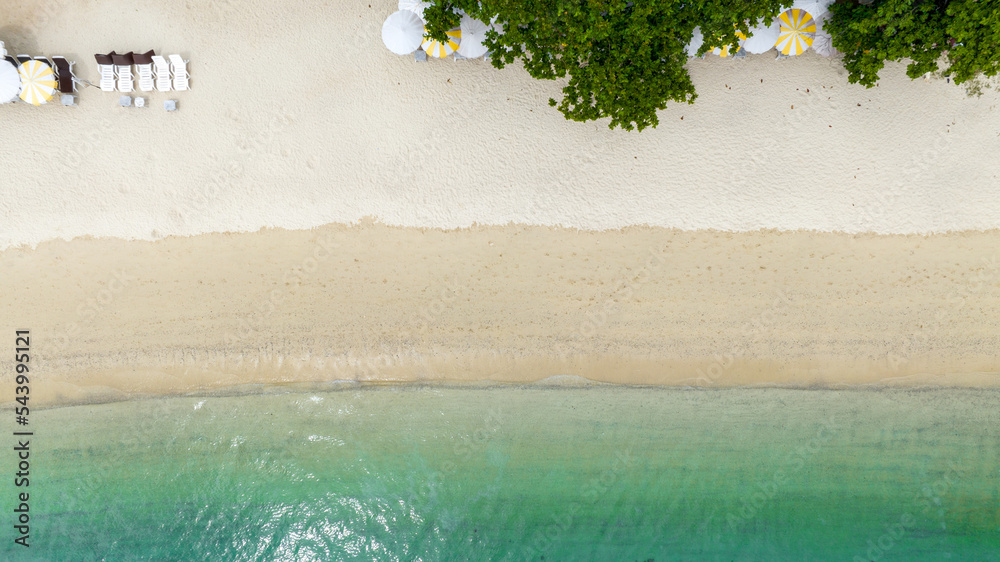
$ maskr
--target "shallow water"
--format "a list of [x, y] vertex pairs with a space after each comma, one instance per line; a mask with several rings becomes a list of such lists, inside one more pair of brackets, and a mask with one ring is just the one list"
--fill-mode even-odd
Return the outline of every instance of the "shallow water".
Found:
[[[541, 560], [902, 560], [1000, 560], [1000, 392], [966, 390], [906, 391], [689, 390], [621, 387], [575, 388], [508, 387], [481, 389], [410, 387], [221, 397], [171, 398], [33, 411], [30, 550], [6, 540], [0, 558], [51, 560]], [[11, 514], [14, 487], [10, 484], [2, 508]]]

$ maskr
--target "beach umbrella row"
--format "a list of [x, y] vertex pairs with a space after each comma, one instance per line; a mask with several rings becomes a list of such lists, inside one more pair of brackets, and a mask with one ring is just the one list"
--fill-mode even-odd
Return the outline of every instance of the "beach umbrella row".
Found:
[[[500, 30], [499, 26], [486, 24], [461, 12], [461, 26], [447, 32], [447, 40], [443, 42], [424, 37], [426, 29], [422, 14], [429, 3], [422, 0], [399, 0], [399, 10], [385, 20], [382, 31], [383, 41], [392, 52], [401, 55], [411, 54], [420, 47], [431, 57], [443, 58], [456, 53], [468, 58], [475, 58], [485, 55], [488, 50], [484, 44], [488, 32], [492, 29]], [[766, 24], [762, 23], [751, 29], [748, 36], [737, 30], [738, 48], [753, 54], [761, 54], [775, 47], [783, 56], [799, 55], [816, 43], [814, 49], [823, 56], [830, 56], [834, 51], [830, 36], [822, 31], [822, 23], [829, 15], [825, 10], [832, 0], [806, 1], [794, 3], [791, 8], [780, 14], [776, 20]], [[700, 28], [696, 27], [691, 40], [684, 50], [692, 58], [705, 42]], [[712, 52], [721, 57], [728, 57], [736, 54], [730, 52], [730, 45], [712, 48]], [[812, 16], [823, 9], [819, 17]]]
[[[782, 13], [772, 22], [762, 23], [751, 29], [748, 37], [737, 31], [738, 46], [751, 54], [761, 54], [775, 48], [783, 55], [799, 55], [811, 47], [820, 55], [829, 56], [834, 53], [831, 37], [822, 29], [822, 25], [830, 15], [826, 10], [833, 0], [805, 0], [793, 4], [791, 8]], [[687, 54], [693, 58], [705, 41], [701, 29], [696, 27], [691, 40], [686, 48]], [[715, 47], [711, 52], [722, 57], [731, 57], [730, 46]]]
[[400, 9], [385, 20], [382, 30], [383, 43], [395, 54], [408, 55], [421, 47], [430, 57], [442, 58], [457, 53], [467, 58], [476, 58], [485, 55], [488, 50], [484, 43], [487, 33], [491, 30], [502, 31], [499, 26], [483, 23], [460, 11], [461, 19], [460, 27], [447, 31], [447, 40], [443, 42], [424, 37], [427, 31], [421, 14], [430, 3], [414, 0], [400, 0]]

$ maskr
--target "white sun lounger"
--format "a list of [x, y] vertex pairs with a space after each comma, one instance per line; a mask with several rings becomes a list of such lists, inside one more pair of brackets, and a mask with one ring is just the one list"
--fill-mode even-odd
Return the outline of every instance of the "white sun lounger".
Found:
[[188, 61], [184, 60], [179, 54], [174, 54], [169, 56], [171, 64], [171, 70], [173, 77], [173, 89], [179, 91], [184, 91], [189, 89], [189, 75], [186, 66]]
[[152, 56], [156, 76], [155, 83], [156, 90], [163, 92], [170, 91], [172, 87], [172, 83], [169, 64], [163, 56], [157, 55]]
[[153, 62], [152, 57], [154, 51], [150, 51], [142, 54], [137, 54], [133, 56], [138, 76], [138, 85], [140, 91], [147, 92], [154, 91]]
[[98, 54], [94, 55], [99, 67], [100, 77], [99, 86], [102, 91], [109, 92], [115, 91], [115, 71], [111, 55]]
[[134, 91], [134, 82], [132, 72], [132, 59], [133, 53], [130, 52], [124, 55], [111, 55], [115, 63], [115, 68], [117, 76], [117, 87], [120, 92], [128, 93]]

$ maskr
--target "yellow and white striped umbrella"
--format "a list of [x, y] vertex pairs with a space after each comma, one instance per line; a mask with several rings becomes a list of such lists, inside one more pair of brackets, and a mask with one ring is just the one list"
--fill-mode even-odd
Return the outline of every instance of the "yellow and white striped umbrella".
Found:
[[22, 81], [20, 96], [22, 100], [36, 106], [44, 104], [52, 99], [57, 85], [53, 69], [47, 64], [37, 60], [30, 60], [23, 63], [18, 69]]
[[[736, 54], [734, 53], [730, 53], [730, 45], [726, 45], [721, 48], [717, 47], [713, 49], [712, 53], [718, 55], [722, 58], [725, 58]], [[738, 30], [736, 34], [739, 40], [738, 44], [741, 48], [747, 39], [746, 35]]]
[[425, 38], [421, 46], [427, 53], [431, 57], [443, 58], [453, 53], [458, 49], [461, 38], [461, 31], [458, 27], [447, 32], [448, 41], [443, 43], [433, 39]]
[[780, 34], [775, 47], [782, 55], [800, 55], [814, 42], [816, 27], [813, 16], [801, 9], [790, 9], [779, 15], [780, 27]]

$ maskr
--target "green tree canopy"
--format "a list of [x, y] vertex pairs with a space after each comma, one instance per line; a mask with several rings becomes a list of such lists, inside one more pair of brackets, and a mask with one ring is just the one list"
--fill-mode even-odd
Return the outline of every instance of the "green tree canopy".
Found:
[[580, 121], [610, 118], [609, 128], [641, 129], [658, 124], [657, 110], [664, 109], [669, 101], [692, 103], [697, 96], [689, 75], [684, 66], [688, 58], [685, 50], [697, 25], [707, 39], [700, 52], [705, 52], [715, 46], [737, 45], [736, 31], [747, 32], [760, 21], [773, 19], [791, 0], [652, 0], [632, 2], [623, 0], [434, 0], [433, 5], [424, 12], [430, 36], [443, 39], [444, 32], [458, 25], [457, 8], [482, 21], [493, 21], [503, 27], [503, 33], [490, 33], [485, 45], [490, 49], [494, 66], [501, 68], [519, 59], [530, 76], [541, 79], [568, 79], [561, 100], [548, 100], [569, 119]]
[[[657, 111], [671, 101], [692, 103], [698, 95], [685, 66], [687, 55], [685, 50], [697, 25], [706, 39], [698, 54], [723, 45], [737, 46], [737, 30], [746, 34], [758, 23], [774, 19], [792, 0], [464, 0], [430, 0], [432, 4], [425, 12], [429, 36], [443, 40], [445, 32], [459, 25], [458, 9], [481, 21], [498, 23], [504, 33], [490, 32], [486, 44], [498, 69], [519, 60], [530, 75], [540, 79], [568, 79], [561, 100], [548, 100], [569, 119], [580, 121], [610, 118], [610, 128], [641, 129], [658, 125]], [[1000, 68], [1000, 0], [876, 0], [869, 4], [843, 0], [830, 6], [831, 17], [825, 24], [836, 48], [845, 53], [844, 62], [850, 82], [873, 86], [886, 61], [911, 60], [906, 72], [912, 79], [937, 69], [942, 56], [946, 56], [947, 70], [959, 85], [980, 75], [995, 76]]]
[[845, 53], [844, 64], [849, 73], [849, 82], [873, 87], [886, 61], [908, 59], [907, 76], [917, 78], [925, 73], [939, 70], [939, 62], [944, 55], [947, 62], [946, 70], [959, 85], [980, 75], [995, 76], [1000, 68], [1000, 0], [876, 0], [868, 5], [852, 2], [843, 2], [830, 5], [831, 17], [824, 28], [832, 35], [834, 47]]

